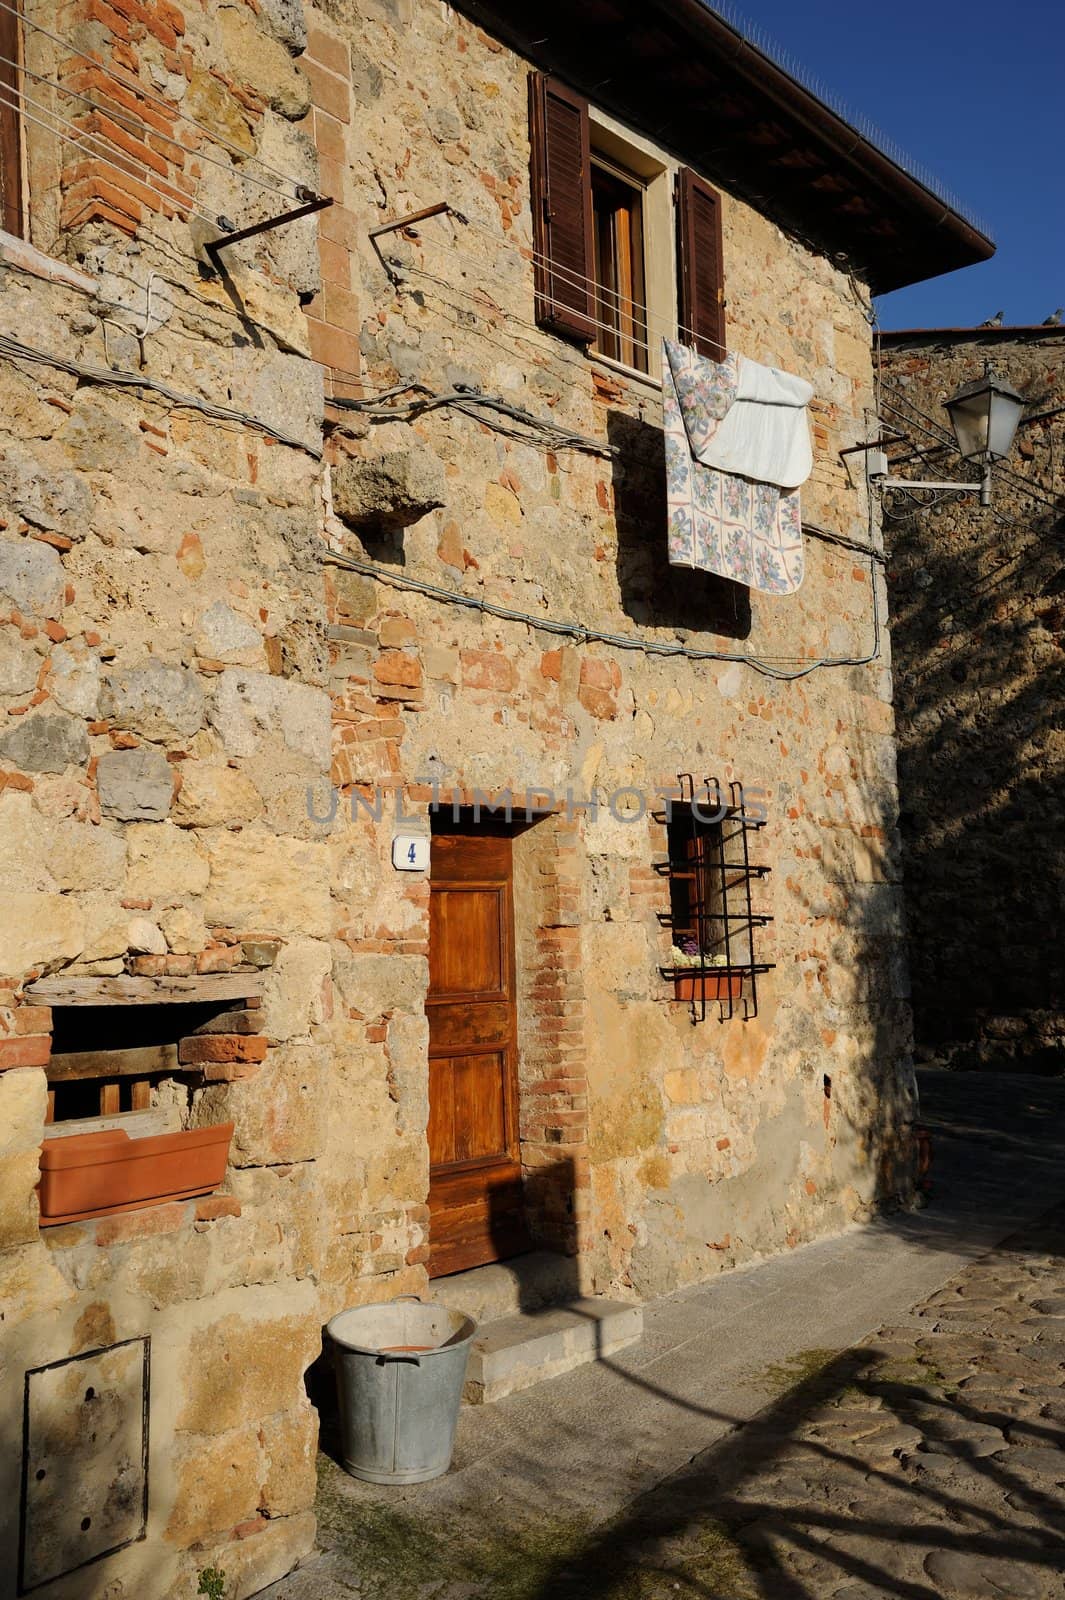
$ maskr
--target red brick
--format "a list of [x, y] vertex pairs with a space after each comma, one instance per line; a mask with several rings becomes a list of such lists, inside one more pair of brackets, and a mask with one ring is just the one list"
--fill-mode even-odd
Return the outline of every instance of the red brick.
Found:
[[484, 650], [464, 650], [460, 655], [463, 671], [463, 687], [475, 689], [491, 689], [505, 692], [513, 689], [515, 678], [514, 668], [509, 658], [500, 652]]
[[261, 1035], [217, 1034], [189, 1036], [179, 1041], [179, 1062], [184, 1065], [197, 1065], [205, 1063], [259, 1063], [265, 1059], [268, 1046], [265, 1038]]
[[320, 65], [341, 76], [350, 77], [350, 52], [348, 46], [340, 39], [312, 22], [308, 27], [308, 39], [306, 51], [307, 59]]
[[49, 1060], [51, 1051], [51, 1038], [47, 1033], [19, 1038], [10, 1038], [0, 1039], [0, 1071], [18, 1068], [46, 1066]]
[[189, 1215], [189, 1208], [185, 1202], [169, 1202], [161, 1205], [119, 1214], [99, 1220], [96, 1225], [96, 1244], [102, 1247], [129, 1242], [136, 1239], [175, 1231], [185, 1225]]
[[374, 676], [377, 683], [402, 688], [419, 688], [422, 682], [422, 668], [417, 658], [398, 650], [386, 650], [381, 653], [374, 667]]
[[241, 1202], [233, 1195], [216, 1195], [196, 1201], [194, 1216], [195, 1222], [210, 1222], [223, 1217], [239, 1217], [242, 1211]]
[[19, 1007], [14, 1013], [13, 1019], [15, 1035], [34, 1035], [50, 1033], [52, 1028], [52, 1012], [50, 1007], [31, 1006]]
[[314, 60], [305, 58], [302, 64], [310, 85], [313, 104], [345, 124], [351, 121], [351, 88], [347, 80], [328, 70]]
[[142, 954], [134, 957], [132, 963], [133, 973], [138, 976], [157, 977], [165, 976], [167, 969], [166, 956], [157, 954]]
[[197, 956], [196, 971], [201, 974], [208, 973], [226, 972], [240, 964], [243, 952], [238, 944], [230, 947], [204, 951]]

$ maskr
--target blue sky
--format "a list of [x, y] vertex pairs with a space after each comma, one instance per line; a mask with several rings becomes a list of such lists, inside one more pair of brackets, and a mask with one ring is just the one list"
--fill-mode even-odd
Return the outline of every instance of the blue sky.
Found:
[[764, 31], [856, 113], [863, 114], [906, 153], [944, 183], [995, 239], [999, 249], [992, 260], [883, 297], [878, 304], [883, 327], [972, 326], [1003, 308], [1007, 324], [1038, 324], [1065, 300], [1065, 8], [1048, 0], [1021, 0], [1009, 7], [983, 0], [895, 0], [889, 5], [857, 5], [845, 0], [737, 0], [740, 13]]

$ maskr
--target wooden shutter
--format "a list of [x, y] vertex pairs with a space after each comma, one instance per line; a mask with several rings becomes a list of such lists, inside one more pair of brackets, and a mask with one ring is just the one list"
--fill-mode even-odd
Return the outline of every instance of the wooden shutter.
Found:
[[700, 355], [719, 361], [725, 356], [724, 284], [720, 196], [691, 170], [684, 168], [678, 175], [679, 333], [682, 342], [693, 344]]
[[0, 228], [15, 235], [22, 235], [21, 131], [17, 97], [21, 87], [18, 69], [6, 63], [19, 60], [19, 20], [12, 10], [0, 7], [0, 57], [6, 58], [0, 61]]
[[536, 321], [565, 335], [588, 341], [594, 337], [594, 298], [592, 281], [594, 270], [588, 103], [560, 82], [537, 72], [530, 76], [531, 193], [535, 251]]

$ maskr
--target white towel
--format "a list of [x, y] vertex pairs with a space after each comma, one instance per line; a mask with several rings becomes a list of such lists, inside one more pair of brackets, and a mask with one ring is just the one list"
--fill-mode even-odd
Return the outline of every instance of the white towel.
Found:
[[806, 406], [813, 397], [814, 389], [806, 380], [740, 356], [736, 396], [708, 445], [699, 452], [698, 460], [722, 471], [790, 489], [800, 486], [811, 473], [813, 460]]

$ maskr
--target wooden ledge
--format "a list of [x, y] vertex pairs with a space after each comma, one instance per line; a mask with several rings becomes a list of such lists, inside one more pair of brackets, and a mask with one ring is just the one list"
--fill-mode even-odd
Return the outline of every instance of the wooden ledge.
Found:
[[96, 977], [66, 977], [59, 975], [41, 979], [26, 986], [25, 993], [37, 1003], [50, 1006], [184, 1003], [189, 1004], [213, 1003], [259, 998], [262, 991], [260, 974], [257, 970], [249, 972], [231, 972], [179, 977], [154, 978], [130, 976]]

